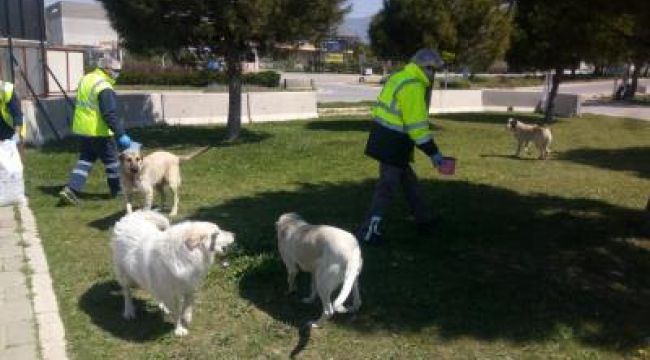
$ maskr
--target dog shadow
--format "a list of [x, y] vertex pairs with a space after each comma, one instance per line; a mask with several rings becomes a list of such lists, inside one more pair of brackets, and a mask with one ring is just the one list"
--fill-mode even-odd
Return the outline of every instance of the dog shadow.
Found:
[[539, 158], [535, 157], [529, 157], [517, 156], [513, 154], [508, 155], [506, 154], [481, 154], [480, 157], [485, 158], [501, 158], [515, 160], [527, 161], [532, 160], [540, 160]]
[[[109, 193], [89, 193], [83, 192], [78, 194], [81, 200], [108, 200], [113, 198]], [[45, 185], [43, 186], [38, 186], [39, 191], [49, 196], [58, 198], [58, 194], [65, 185]]]
[[111, 227], [122, 217], [127, 213], [123, 210], [111, 214], [101, 218], [98, 218], [88, 223], [90, 227], [100, 230], [107, 230]]
[[[297, 341], [290, 353], [290, 358], [295, 358], [305, 349], [311, 340], [312, 328], [308, 323], [319, 318], [322, 308], [318, 299], [310, 304], [302, 303], [301, 298], [308, 295], [310, 278], [308, 274], [302, 272], [298, 274], [296, 281], [297, 291], [291, 294], [287, 294], [286, 271], [280, 260], [275, 257], [269, 257], [259, 265], [246, 271], [239, 282], [239, 288], [241, 297], [254, 303], [257, 307], [277, 320], [291, 325], [296, 329]], [[354, 318], [354, 314], [350, 315], [339, 314], [329, 320], [330, 325], [326, 324], [325, 327], [338, 323], [345, 323]]]
[[169, 333], [173, 328], [172, 324], [165, 321], [163, 313], [155, 306], [141, 299], [133, 298], [136, 311], [136, 320], [126, 320], [122, 317], [123, 307], [123, 299], [119, 284], [114, 281], [104, 281], [93, 284], [79, 299], [79, 308], [88, 315], [93, 323], [114, 336], [125, 340], [137, 342], [146, 342], [153, 341]]

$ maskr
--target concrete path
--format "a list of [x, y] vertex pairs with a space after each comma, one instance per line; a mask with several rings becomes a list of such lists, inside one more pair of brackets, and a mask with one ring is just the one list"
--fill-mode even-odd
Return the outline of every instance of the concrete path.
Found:
[[67, 359], [64, 330], [59, 314], [46, 259], [31, 211], [25, 204], [14, 207], [0, 207], [0, 360]]

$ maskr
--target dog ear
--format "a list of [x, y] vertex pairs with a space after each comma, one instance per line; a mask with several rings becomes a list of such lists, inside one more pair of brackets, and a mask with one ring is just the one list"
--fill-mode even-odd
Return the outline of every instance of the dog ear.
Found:
[[193, 229], [190, 229], [185, 239], [185, 243], [188, 248], [188, 249], [192, 250], [199, 246], [205, 241], [206, 241], [208, 236], [204, 233], [200, 231], [197, 231]]
[[121, 161], [124, 161], [125, 155], [123, 152], [118, 155], [118, 159]]

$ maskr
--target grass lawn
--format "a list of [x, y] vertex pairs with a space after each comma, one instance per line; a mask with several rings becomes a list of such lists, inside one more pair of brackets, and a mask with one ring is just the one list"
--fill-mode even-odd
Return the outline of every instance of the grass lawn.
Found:
[[[199, 291], [189, 337], [178, 339], [153, 302], [142, 291], [137, 293], [138, 320], [129, 322], [121, 318], [123, 302], [112, 273], [108, 230], [123, 213], [122, 202], [109, 199], [100, 165], [92, 172], [82, 206], [58, 208], [56, 194], [65, 181], [78, 156], [72, 140], [27, 152], [27, 188], [47, 254], [72, 356], [78, 359], [213, 359], [286, 358], [292, 353], [304, 359], [612, 359], [650, 356], [650, 238], [642, 234], [643, 209], [650, 194], [650, 122], [591, 116], [560, 120], [551, 127], [555, 138], [553, 159], [539, 162], [534, 155], [513, 159], [514, 141], [505, 128], [507, 114], [457, 114], [438, 117], [436, 134], [441, 150], [458, 158], [456, 177], [439, 177], [420, 153], [416, 155], [415, 167], [428, 200], [443, 219], [434, 237], [418, 238], [401, 196], [387, 215], [387, 248], [363, 248], [364, 266], [361, 277], [362, 307], [357, 315], [339, 315], [325, 328], [308, 332], [299, 327], [320, 314], [320, 305], [303, 305], [298, 299], [285, 296], [287, 276], [276, 252], [274, 222], [283, 211], [298, 211], [310, 222], [330, 224], [352, 230], [362, 219], [370, 200], [377, 171], [376, 163], [363, 155], [369, 119], [342, 119], [247, 125], [240, 144], [216, 147], [182, 166], [181, 218], [210, 220], [236, 233], [239, 249], [229, 257], [230, 267], [215, 266]], [[163, 148], [179, 153], [223, 139], [224, 128], [167, 128], [139, 129], [131, 134], [149, 149]], [[300, 277], [300, 296], [307, 292], [307, 276]], [[536, 116], [520, 115], [526, 121], [538, 120]]]

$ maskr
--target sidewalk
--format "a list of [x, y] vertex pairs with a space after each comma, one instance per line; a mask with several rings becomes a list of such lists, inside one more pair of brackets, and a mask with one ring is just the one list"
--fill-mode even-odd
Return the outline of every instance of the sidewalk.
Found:
[[64, 329], [59, 314], [46, 259], [31, 210], [25, 205], [15, 207], [0, 207], [0, 360], [66, 359]]

